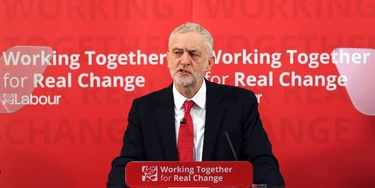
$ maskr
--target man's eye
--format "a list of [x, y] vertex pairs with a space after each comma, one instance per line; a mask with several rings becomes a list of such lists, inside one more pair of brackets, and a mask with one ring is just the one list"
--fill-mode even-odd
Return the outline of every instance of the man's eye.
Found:
[[181, 54], [181, 52], [173, 52], [176, 54]]

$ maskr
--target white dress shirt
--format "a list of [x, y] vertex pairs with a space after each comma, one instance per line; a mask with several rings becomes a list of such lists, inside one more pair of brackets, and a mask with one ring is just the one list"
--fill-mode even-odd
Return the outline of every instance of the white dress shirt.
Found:
[[192, 99], [188, 99], [179, 93], [173, 83], [173, 92], [174, 100], [175, 108], [174, 106], [175, 116], [176, 139], [176, 145], [178, 141], [178, 135], [180, 123], [184, 116], [184, 107], [183, 105], [186, 100], [191, 100], [195, 103], [192, 108], [190, 112], [193, 121], [194, 131], [194, 161], [202, 161], [203, 146], [204, 136], [205, 123], [206, 113], [206, 85], [204, 80], [201, 87]]

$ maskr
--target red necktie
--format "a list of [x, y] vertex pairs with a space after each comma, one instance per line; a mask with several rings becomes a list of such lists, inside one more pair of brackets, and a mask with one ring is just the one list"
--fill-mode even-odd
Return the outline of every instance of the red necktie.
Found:
[[190, 111], [195, 102], [191, 101], [185, 101], [184, 106], [185, 112], [183, 121], [180, 124], [178, 139], [178, 147], [179, 161], [194, 161], [194, 156], [193, 158], [194, 152], [194, 130], [192, 118], [190, 114]]

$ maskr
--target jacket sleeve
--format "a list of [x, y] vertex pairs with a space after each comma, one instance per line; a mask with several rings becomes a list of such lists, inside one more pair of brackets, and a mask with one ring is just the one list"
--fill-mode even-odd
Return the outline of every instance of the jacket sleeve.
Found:
[[272, 147], [270, 141], [266, 132], [263, 127], [258, 109], [258, 103], [255, 95], [252, 91], [245, 99], [243, 114], [243, 143], [242, 148], [244, 160], [251, 162], [253, 167], [253, 180], [255, 184], [267, 184], [268, 188], [279, 188], [285, 187], [284, 180], [279, 169], [279, 165], [277, 160], [272, 151]]
[[128, 115], [128, 123], [127, 128], [124, 134], [122, 147], [120, 155], [113, 160], [111, 165], [111, 169], [108, 176], [107, 188], [121, 188], [128, 187], [125, 182], [125, 168], [128, 162], [133, 161], [143, 161], [144, 157], [143, 152], [143, 136], [139, 118], [139, 106], [137, 105], [138, 101], [136, 98], [132, 103], [130, 111]]

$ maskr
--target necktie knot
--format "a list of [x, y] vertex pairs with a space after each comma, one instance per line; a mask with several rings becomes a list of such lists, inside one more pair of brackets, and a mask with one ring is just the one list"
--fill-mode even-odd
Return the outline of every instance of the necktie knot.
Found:
[[184, 104], [185, 113], [190, 113], [190, 111], [193, 105], [195, 104], [194, 101], [190, 100], [191, 101], [185, 101]]

